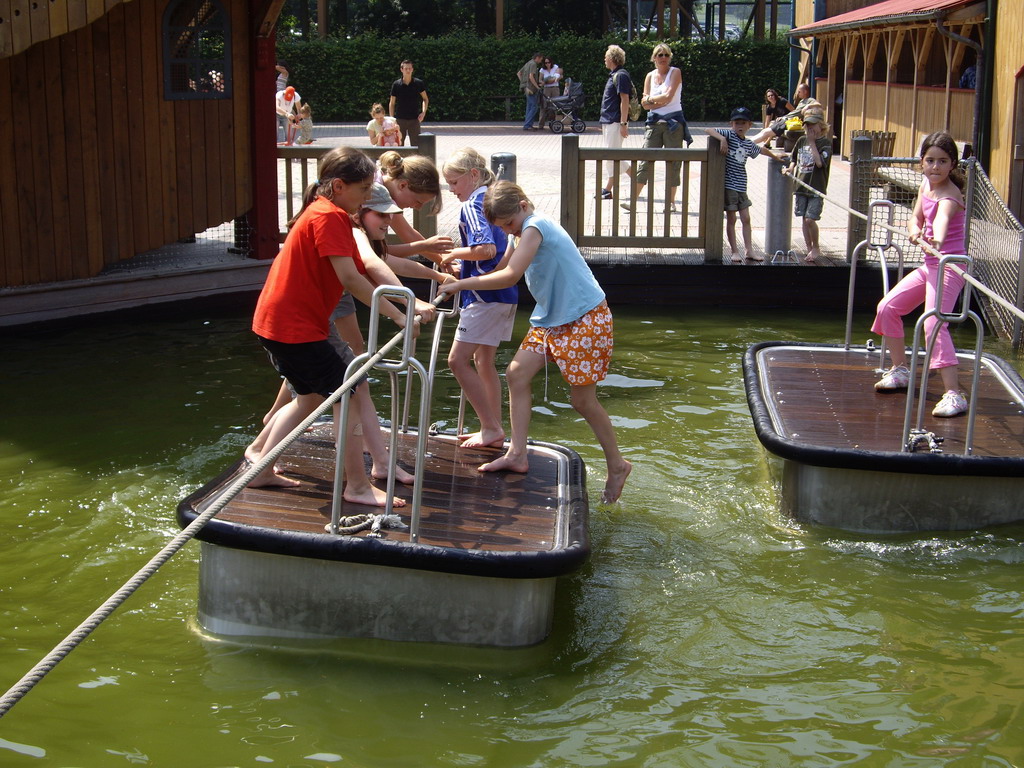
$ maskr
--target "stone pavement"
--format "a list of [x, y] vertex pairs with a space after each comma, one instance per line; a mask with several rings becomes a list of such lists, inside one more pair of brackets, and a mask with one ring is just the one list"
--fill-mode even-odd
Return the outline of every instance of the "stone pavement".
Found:
[[[437, 157], [439, 168], [452, 153], [462, 147], [471, 146], [487, 158], [496, 153], [510, 153], [516, 156], [518, 182], [538, 209], [558, 220], [560, 213], [560, 144], [562, 137], [548, 131], [524, 131], [518, 123], [428, 123], [423, 128], [437, 136]], [[763, 253], [770, 159], [760, 157], [748, 161], [748, 194], [752, 202], [751, 215], [755, 250]], [[823, 264], [845, 261], [848, 214], [836, 206], [827, 204], [819, 227], [823, 253], [830, 258], [822, 260]], [[315, 141], [331, 146], [345, 143], [369, 145], [363, 125], [341, 124], [315, 125]], [[832, 159], [828, 194], [844, 205], [849, 201], [850, 164], [838, 157]], [[438, 218], [438, 232], [457, 236], [459, 202], [445, 187], [443, 208]], [[581, 147], [603, 147], [602, 137], [596, 124], [588, 124], [588, 130], [580, 136]], [[801, 264], [804, 247], [800, 219], [793, 219], [791, 246]], [[640, 148], [643, 138], [643, 123], [632, 124], [624, 148]], [[695, 140], [691, 148], [703, 148], [710, 140], [701, 128], [712, 124], [690, 124]], [[628, 178], [623, 176], [620, 183], [627, 189]], [[741, 236], [737, 222], [737, 240]], [[769, 253], [766, 264], [772, 261]]]

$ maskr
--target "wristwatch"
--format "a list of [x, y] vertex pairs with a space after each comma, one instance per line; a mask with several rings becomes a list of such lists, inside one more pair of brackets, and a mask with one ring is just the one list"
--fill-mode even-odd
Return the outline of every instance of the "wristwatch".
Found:
[[620, 126], [626, 126], [629, 124], [626, 122], [619, 122]]

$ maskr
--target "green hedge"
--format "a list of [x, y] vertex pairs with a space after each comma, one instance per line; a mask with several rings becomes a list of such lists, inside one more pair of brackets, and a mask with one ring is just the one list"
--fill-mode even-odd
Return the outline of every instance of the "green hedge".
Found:
[[[415, 64], [415, 75], [425, 81], [430, 100], [429, 121], [501, 121], [505, 116], [503, 96], [513, 96], [513, 119], [524, 117], [525, 102], [518, 90], [515, 74], [536, 50], [552, 56], [567, 76], [583, 83], [586, 100], [583, 118], [594, 122], [598, 117], [600, 97], [608, 74], [603, 65], [603, 53], [610, 43], [620, 44], [627, 52], [626, 67], [641, 87], [645, 73], [654, 67], [649, 60], [654, 43], [647, 41], [626, 43], [613, 39], [591, 39], [566, 34], [546, 40], [528, 36], [514, 36], [499, 40], [458, 33], [442, 38], [386, 38], [374, 35], [306, 42], [291, 39], [278, 41], [278, 59], [287, 63], [291, 73], [290, 82], [314, 109], [314, 121], [369, 121], [369, 105], [378, 101], [387, 106], [391, 83], [400, 76], [399, 61], [410, 58]], [[674, 51], [673, 63], [683, 72], [683, 101], [685, 114], [690, 121], [726, 121], [733, 107], [744, 105], [758, 115], [766, 87], [787, 88], [788, 49], [785, 43], [744, 41], [667, 41]]]

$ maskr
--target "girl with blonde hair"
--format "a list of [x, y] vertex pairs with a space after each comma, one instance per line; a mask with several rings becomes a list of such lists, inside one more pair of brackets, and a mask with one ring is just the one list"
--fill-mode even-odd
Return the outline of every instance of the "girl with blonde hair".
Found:
[[[506, 435], [502, 425], [502, 385], [494, 363], [499, 343], [511, 340], [519, 294], [515, 285], [489, 290], [467, 290], [461, 294], [460, 318], [448, 359], [449, 365], [480, 421], [480, 431], [462, 437], [465, 447], [501, 447]], [[443, 260], [444, 266], [459, 264], [458, 276], [463, 279], [490, 273], [497, 268], [507, 249], [507, 234], [484, 218], [483, 196], [496, 179], [484, 158], [473, 148], [464, 148], [455, 152], [444, 165], [442, 171], [449, 188], [462, 202], [459, 226], [461, 246], [453, 249]]]
[[508, 181], [497, 181], [484, 195], [484, 211], [489, 221], [501, 228], [509, 236], [507, 249], [499, 270], [441, 285], [440, 292], [494, 289], [515, 285], [523, 276], [537, 304], [530, 320], [531, 327], [505, 374], [509, 390], [511, 439], [504, 455], [477, 468], [479, 472], [504, 471], [528, 473], [527, 439], [532, 409], [532, 379], [552, 359], [569, 385], [572, 407], [585, 418], [598, 440], [606, 457], [607, 475], [601, 501], [610, 503], [618, 500], [633, 465], [621, 455], [612, 422], [597, 397], [597, 383], [606, 377], [613, 349], [613, 321], [604, 293], [568, 233], [556, 221], [535, 212], [534, 207], [521, 188]]

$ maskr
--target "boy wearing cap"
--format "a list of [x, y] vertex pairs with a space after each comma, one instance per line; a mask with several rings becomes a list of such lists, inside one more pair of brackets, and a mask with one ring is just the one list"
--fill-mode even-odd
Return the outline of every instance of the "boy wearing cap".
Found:
[[805, 110], [803, 117], [804, 135], [798, 139], [793, 151], [791, 164], [783, 170], [821, 194], [816, 195], [804, 185], [796, 185], [794, 196], [794, 214], [803, 219], [802, 228], [806, 246], [805, 262], [814, 262], [820, 254], [818, 221], [821, 217], [823, 206], [823, 197], [827, 189], [832, 149], [832, 141], [826, 134], [823, 110], [814, 108]]
[[747, 179], [745, 164], [747, 159], [763, 154], [782, 162], [784, 157], [777, 155], [766, 147], [754, 144], [746, 135], [753, 123], [752, 113], [744, 106], [733, 110], [730, 120], [730, 128], [705, 129], [709, 136], [719, 142], [720, 152], [726, 156], [725, 183], [725, 207], [727, 222], [726, 232], [733, 263], [742, 261], [737, 248], [735, 237], [735, 225], [737, 214], [741, 220], [745, 257], [757, 261], [764, 261], [763, 256], [753, 252], [751, 224], [749, 213], [751, 202], [746, 193]]

